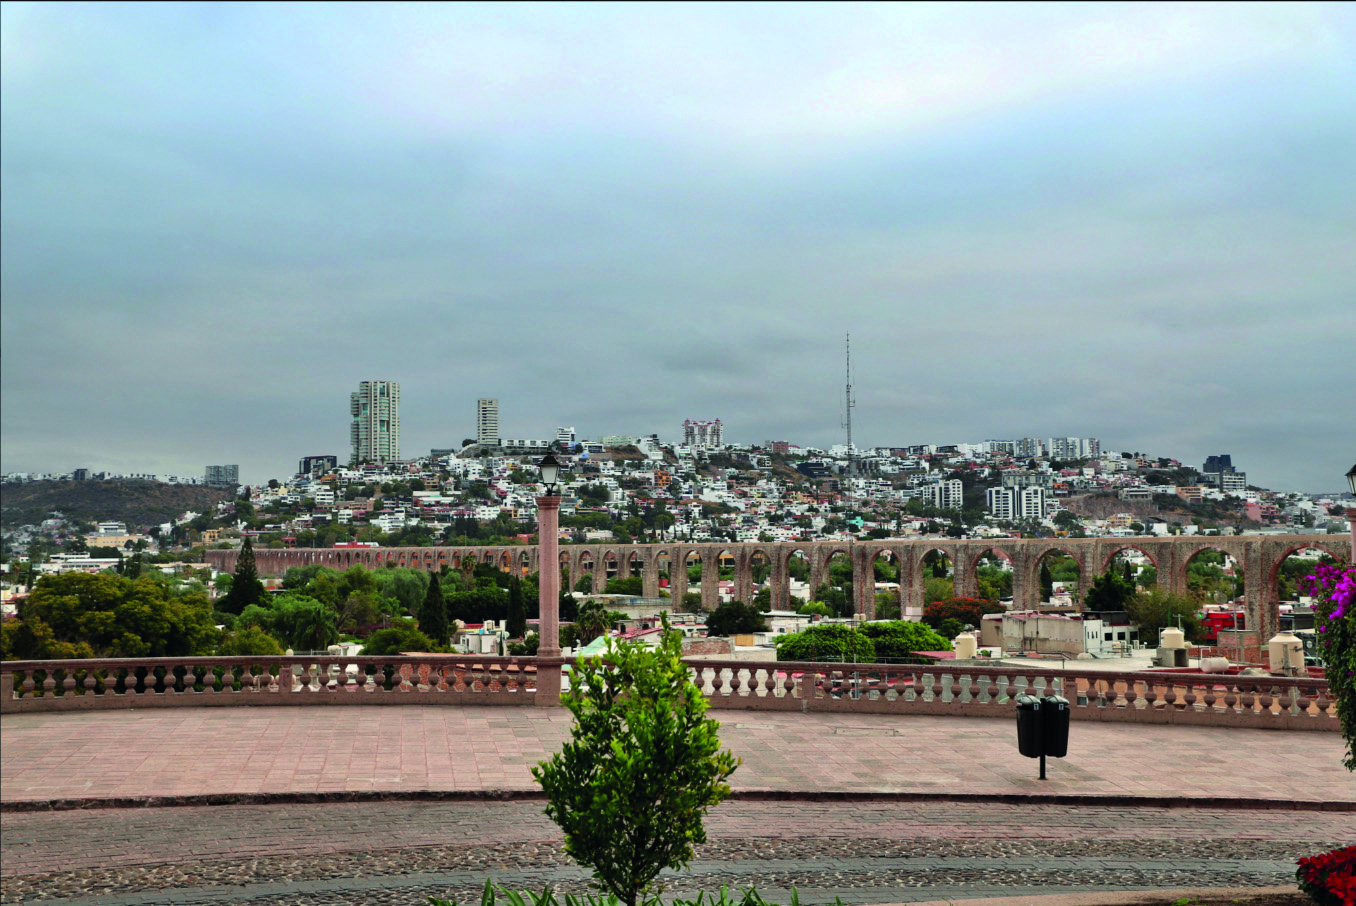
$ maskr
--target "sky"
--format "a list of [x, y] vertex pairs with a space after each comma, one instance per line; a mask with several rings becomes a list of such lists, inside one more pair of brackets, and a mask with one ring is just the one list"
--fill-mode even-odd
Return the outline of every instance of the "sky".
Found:
[[1209, 453], [1230, 453], [1252, 483], [1281, 490], [1332, 491], [1356, 458], [1356, 5], [536, 4], [495, 5], [3, 4], [0, 10], [0, 460], [3, 471], [99, 470], [196, 475], [209, 463], [238, 463], [247, 484], [290, 474], [303, 454], [350, 455], [348, 396], [363, 379], [401, 382], [401, 453], [410, 458], [474, 435], [476, 398], [498, 397], [503, 437], [548, 438], [564, 424], [591, 438], [617, 433], [679, 439], [683, 419], [723, 419], [727, 442], [843, 443], [844, 334], [851, 333], [858, 446], [977, 442], [988, 438], [1098, 436], [1105, 448], [1171, 456], [1198, 467]]

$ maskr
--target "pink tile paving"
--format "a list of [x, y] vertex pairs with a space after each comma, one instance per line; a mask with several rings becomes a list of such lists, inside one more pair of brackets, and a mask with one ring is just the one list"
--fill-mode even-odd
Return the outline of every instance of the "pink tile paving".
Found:
[[[9, 715], [0, 720], [0, 802], [82, 798], [192, 796], [218, 794], [535, 790], [529, 769], [568, 739], [571, 717], [563, 710], [454, 707], [404, 707], [397, 709], [323, 709], [279, 708]], [[1038, 781], [1036, 762], [1017, 756], [1012, 722], [980, 718], [722, 712], [721, 738], [743, 762], [732, 781], [736, 789], [804, 793], [814, 792], [1209, 797], [1356, 802], [1356, 779], [1341, 767], [1342, 741], [1339, 734], [1210, 728], [1074, 723], [1068, 759], [1050, 761], [1048, 782]]]

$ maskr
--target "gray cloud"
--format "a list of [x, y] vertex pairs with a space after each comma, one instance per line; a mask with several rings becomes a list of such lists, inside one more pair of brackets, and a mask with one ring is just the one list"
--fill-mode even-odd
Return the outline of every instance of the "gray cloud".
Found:
[[557, 423], [589, 433], [676, 433], [683, 417], [721, 417], [734, 440], [838, 441], [843, 333], [852, 331], [859, 397], [856, 438], [867, 443], [940, 442], [1026, 435], [1099, 435], [1110, 446], [1197, 459], [1229, 451], [1257, 482], [1283, 488], [1331, 488], [1356, 454], [1353, 293], [1356, 263], [1356, 52], [1350, 9], [1338, 6], [1160, 7], [552, 7], [5, 6], [0, 104], [1, 441], [5, 469], [103, 468], [192, 473], [208, 462], [241, 462], [247, 481], [284, 473], [301, 453], [347, 452], [347, 394], [363, 378], [400, 379], [407, 455], [471, 435], [476, 396], [499, 396], [506, 435], [546, 436]]

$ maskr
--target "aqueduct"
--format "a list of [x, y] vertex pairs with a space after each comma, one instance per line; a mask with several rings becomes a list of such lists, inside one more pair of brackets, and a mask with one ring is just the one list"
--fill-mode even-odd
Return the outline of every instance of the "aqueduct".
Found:
[[[1186, 592], [1189, 560], [1205, 549], [1226, 552], [1242, 569], [1248, 626], [1260, 628], [1267, 639], [1278, 630], [1278, 570], [1285, 559], [1299, 550], [1317, 549], [1344, 563], [1349, 558], [1349, 542], [1344, 535], [1244, 535], [1068, 539], [822, 541], [774, 543], [703, 543], [681, 542], [629, 545], [570, 545], [560, 549], [560, 566], [569, 571], [572, 584], [585, 575], [591, 576], [593, 589], [601, 593], [610, 577], [639, 576], [645, 596], [659, 595], [661, 567], [670, 573], [670, 593], [677, 602], [689, 591], [700, 593], [704, 610], [714, 609], [718, 602], [719, 562], [732, 567], [735, 599], [748, 601], [753, 597], [755, 563], [765, 557], [774, 608], [788, 607], [791, 558], [802, 556], [807, 563], [810, 589], [827, 582], [830, 558], [842, 554], [851, 562], [856, 612], [875, 617], [875, 559], [886, 554], [898, 564], [903, 608], [921, 608], [925, 592], [924, 558], [934, 550], [945, 553], [953, 565], [955, 594], [976, 595], [979, 560], [989, 551], [1012, 564], [1014, 606], [1034, 610], [1040, 594], [1039, 567], [1046, 553], [1066, 553], [1078, 563], [1080, 601], [1096, 575], [1103, 573], [1120, 551], [1137, 550], [1156, 568], [1159, 583], [1171, 591]], [[509, 571], [538, 572], [538, 547], [518, 545], [501, 547], [358, 548], [257, 550], [255, 556], [260, 576], [280, 576], [292, 567], [319, 564], [333, 568], [398, 566], [435, 571], [444, 566], [460, 570], [468, 561], [490, 564]], [[239, 551], [208, 550], [207, 563], [219, 570], [233, 572]], [[686, 568], [689, 559], [703, 563], [699, 587], [689, 589]]]

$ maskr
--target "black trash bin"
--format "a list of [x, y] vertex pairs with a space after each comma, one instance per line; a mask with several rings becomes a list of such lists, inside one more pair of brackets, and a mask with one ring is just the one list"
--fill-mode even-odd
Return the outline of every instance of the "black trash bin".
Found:
[[1040, 721], [1041, 748], [1042, 754], [1052, 757], [1065, 757], [1067, 753], [1071, 714], [1068, 699], [1054, 694], [1046, 696], [1041, 702]]
[[1016, 699], [1017, 726], [1019, 751], [1022, 756], [1033, 758], [1040, 757], [1042, 753], [1043, 739], [1041, 723], [1041, 699], [1032, 694], [1021, 694]]

